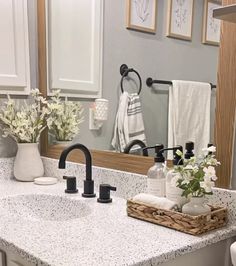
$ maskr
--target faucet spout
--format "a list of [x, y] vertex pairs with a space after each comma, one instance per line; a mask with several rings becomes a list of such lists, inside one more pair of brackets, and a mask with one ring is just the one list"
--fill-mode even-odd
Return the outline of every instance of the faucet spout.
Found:
[[143, 156], [148, 156], [148, 151], [145, 149], [143, 148], [146, 148], [146, 144], [142, 141], [137, 139], [134, 140], [129, 142], [125, 148], [124, 151], [125, 154], [129, 154], [130, 151], [132, 147], [136, 145], [140, 146], [140, 147], [142, 150]]
[[61, 169], [65, 169], [66, 167], [66, 159], [69, 153], [74, 150], [77, 149], [81, 150], [84, 153], [86, 161], [86, 178], [84, 181], [84, 193], [82, 193], [82, 196], [85, 197], [95, 197], [96, 195], [94, 192], [94, 182], [92, 179], [92, 159], [91, 154], [87, 147], [82, 144], [78, 143], [71, 146], [70, 146], [62, 151], [59, 161], [59, 163], [58, 167]]

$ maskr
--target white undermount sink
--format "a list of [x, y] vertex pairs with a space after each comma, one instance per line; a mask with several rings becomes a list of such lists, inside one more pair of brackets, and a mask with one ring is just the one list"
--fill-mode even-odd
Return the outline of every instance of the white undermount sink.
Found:
[[14, 217], [20, 219], [24, 219], [36, 221], [64, 221], [81, 218], [90, 214], [91, 210], [89, 206], [84, 202], [80, 200], [76, 200], [60, 196], [55, 195], [43, 194], [27, 194], [25, 195], [20, 195], [12, 196], [0, 199], [0, 216], [7, 216]]

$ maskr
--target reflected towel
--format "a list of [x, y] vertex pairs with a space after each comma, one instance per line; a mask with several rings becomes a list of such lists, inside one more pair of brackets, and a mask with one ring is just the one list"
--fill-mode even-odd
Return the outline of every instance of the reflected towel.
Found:
[[159, 197], [152, 195], [144, 193], [137, 194], [139, 195], [134, 196], [132, 200], [136, 202], [141, 204], [143, 203], [155, 208], [167, 210], [178, 209], [178, 207], [176, 203], [164, 197]]
[[137, 139], [143, 141], [146, 145], [146, 139], [144, 129], [143, 117], [142, 115], [140, 98], [137, 93], [131, 94], [126, 93], [128, 92], [123, 92], [120, 97], [119, 105], [116, 117], [113, 137], [111, 145], [118, 151], [123, 152], [127, 144], [131, 141]]
[[[176, 145], [182, 145], [184, 148], [187, 141], [193, 141], [195, 145], [194, 147], [195, 155], [200, 154], [203, 148], [206, 148], [210, 140], [210, 109], [211, 91], [211, 87], [209, 83], [194, 82], [186, 81], [182, 81], [172, 80], [173, 85], [170, 87], [169, 94], [169, 108], [168, 131], [168, 147], [172, 147]], [[170, 153], [168, 153], [168, 158], [171, 159], [173, 155]]]

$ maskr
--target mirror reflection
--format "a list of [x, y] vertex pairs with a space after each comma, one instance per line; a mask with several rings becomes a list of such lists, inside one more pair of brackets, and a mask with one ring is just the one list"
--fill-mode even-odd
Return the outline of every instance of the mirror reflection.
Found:
[[[186, 141], [191, 140], [197, 143], [204, 143], [204, 145], [213, 141], [215, 102], [216, 88], [211, 89], [209, 83], [216, 84], [218, 45], [202, 44], [204, 1], [195, 1], [193, 12], [192, 31], [192, 41], [186, 40], [166, 36], [168, 20], [168, 1], [158, 1], [156, 17], [157, 21], [155, 34], [151, 34], [144, 31], [135, 31], [126, 28], [126, 1], [104, 1], [103, 5], [95, 4], [96, 16], [88, 12], [93, 1], [49, 1], [48, 12], [48, 73], [49, 95], [55, 89], [61, 89], [62, 96], [69, 96], [72, 101], [80, 101], [84, 110], [83, 115], [85, 120], [80, 125], [80, 133], [74, 137], [73, 142], [80, 142], [92, 149], [103, 150], [122, 151], [133, 150], [126, 144], [137, 139], [141, 142], [135, 145], [135, 152], [143, 155], [142, 151], [138, 150], [138, 146], [151, 146], [161, 142], [165, 147], [169, 144], [175, 145], [177, 140], [171, 140], [170, 131]], [[117, 112], [123, 110], [119, 105], [122, 101], [130, 106], [129, 112], [134, 114], [133, 119], [138, 119], [128, 140], [119, 139], [120, 136], [114, 136], [118, 129], [114, 130], [116, 123]], [[94, 109], [94, 98], [102, 98], [108, 100], [107, 120], [103, 121], [98, 130], [91, 129], [91, 109]], [[123, 80], [123, 94], [120, 84], [121, 79], [120, 68], [123, 63], [138, 72], [142, 81], [142, 87], [139, 95], [132, 95], [140, 90], [139, 77], [135, 72], [130, 72]], [[148, 87], [145, 80], [150, 77], [156, 80], [162, 80], [166, 81], [179, 80], [187, 81], [186, 85], [173, 82], [173, 85], [163, 84], [154, 84]], [[88, 27], [87, 32], [79, 30], [81, 24]], [[202, 86], [188, 82], [189, 81], [205, 82]], [[49, 136], [49, 143], [54, 144], [56, 140]], [[197, 127], [197, 136], [186, 133], [196, 131]], [[94, 67], [100, 64], [100, 70], [96, 72]], [[182, 92], [183, 86], [187, 91], [186, 95]], [[103, 19], [103, 25], [99, 17], [100, 15]], [[128, 123], [136, 123], [131, 119]], [[77, 15], [72, 15], [75, 10]], [[96, 21], [96, 27], [92, 22]], [[81, 53], [85, 48], [85, 54]], [[122, 111], [127, 113], [127, 109]]]

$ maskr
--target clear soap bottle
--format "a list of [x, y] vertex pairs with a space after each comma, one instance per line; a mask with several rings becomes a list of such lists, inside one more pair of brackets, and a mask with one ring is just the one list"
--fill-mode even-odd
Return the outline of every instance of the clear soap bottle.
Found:
[[155, 149], [156, 157], [155, 155], [154, 160], [155, 164], [148, 170], [147, 177], [147, 193], [156, 196], [161, 197], [165, 197], [165, 180], [164, 165], [165, 159], [163, 155], [163, 151], [164, 147], [162, 144], [157, 144], [153, 147], [148, 147], [145, 149]]

